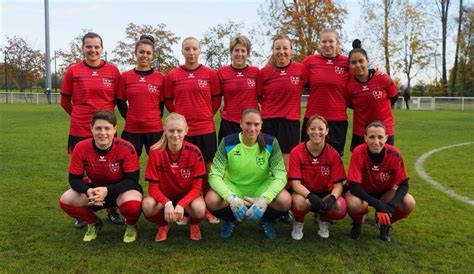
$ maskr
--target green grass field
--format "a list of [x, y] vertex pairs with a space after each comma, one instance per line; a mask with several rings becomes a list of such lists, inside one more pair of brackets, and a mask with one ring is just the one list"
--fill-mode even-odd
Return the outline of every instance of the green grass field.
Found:
[[[404, 155], [410, 177], [410, 190], [417, 202], [417, 207], [409, 219], [396, 223], [392, 232], [393, 244], [387, 244], [377, 239], [378, 231], [372, 224], [363, 225], [362, 240], [354, 241], [347, 236], [350, 225], [349, 217], [330, 227], [331, 237], [324, 240], [318, 237], [310, 216], [306, 219], [304, 240], [298, 242], [291, 239], [291, 225], [275, 224], [279, 239], [273, 242], [266, 240], [256, 223], [244, 223], [236, 229], [232, 239], [224, 241], [219, 238], [220, 225], [202, 224], [203, 240], [197, 243], [189, 241], [187, 227], [172, 226], [168, 242], [157, 244], [152, 241], [156, 227], [142, 218], [139, 223], [140, 239], [132, 244], [121, 243], [124, 227], [106, 222], [96, 241], [87, 244], [82, 242], [84, 230], [73, 229], [73, 221], [58, 208], [58, 197], [68, 188], [67, 177], [68, 156], [66, 152], [68, 117], [57, 105], [0, 105], [0, 173], [1, 177], [0, 188], [1, 213], [0, 218], [0, 272], [200, 272], [383, 272], [455, 272], [474, 273], [474, 207], [453, 199], [433, 188], [417, 176], [414, 165], [417, 158], [429, 150], [452, 144], [474, 141], [474, 113], [433, 111], [395, 111], [397, 128], [396, 143]], [[472, 187], [474, 150], [474, 144], [438, 152], [427, 160], [424, 167], [430, 176], [464, 195], [474, 199], [474, 191]], [[349, 153], [346, 144], [346, 164]], [[146, 160], [142, 157], [142, 168]], [[141, 182], [146, 187], [142, 175]]]

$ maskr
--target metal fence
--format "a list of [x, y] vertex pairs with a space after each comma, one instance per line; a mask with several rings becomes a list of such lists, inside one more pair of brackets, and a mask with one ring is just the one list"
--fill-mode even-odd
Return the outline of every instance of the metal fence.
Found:
[[[449, 110], [470, 111], [474, 111], [474, 97], [412, 97], [408, 102], [409, 109], [418, 110]], [[60, 101], [60, 93], [52, 93], [48, 94], [42, 93], [14, 92], [0, 92], [0, 104], [58, 104]], [[394, 107], [398, 109], [407, 109], [406, 104], [403, 97], [399, 97]], [[303, 106], [306, 106], [307, 95], [303, 95]]]

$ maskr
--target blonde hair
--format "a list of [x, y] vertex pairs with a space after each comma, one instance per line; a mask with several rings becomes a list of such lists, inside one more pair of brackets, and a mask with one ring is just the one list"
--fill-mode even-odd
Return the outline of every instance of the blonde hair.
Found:
[[199, 49], [201, 47], [200, 44], [199, 40], [197, 38], [190, 36], [185, 38], [184, 39], [182, 42], [182, 49], [183, 47], [185, 42], [189, 40], [195, 40], [198, 44]]
[[[182, 115], [174, 112], [169, 114], [166, 118], [164, 123], [164, 127], [165, 131], [167, 126], [169, 122], [174, 121], [180, 121], [184, 122], [186, 128], [188, 127], [187, 124], [185, 117]], [[166, 148], [168, 144], [168, 140], [164, 131], [160, 139], [157, 143], [153, 144], [150, 149], [153, 150], [155, 149], [162, 150]]]
[[251, 47], [251, 43], [247, 36], [242, 35], [238, 35], [238, 36], [233, 37], [230, 42], [230, 49], [229, 47], [231, 54], [236, 45], [241, 45], [247, 49], [247, 53], [250, 54]]
[[[292, 42], [290, 38], [287, 35], [283, 34], [278, 34], [274, 36], [272, 40], [272, 50], [274, 46], [274, 45], [277, 40], [286, 40], [290, 42], [290, 49], [292, 49]], [[272, 68], [276, 68], [276, 61], [272, 52], [272, 54], [268, 60], [267, 65], [271, 67]]]
[[340, 40], [338, 32], [335, 29], [331, 28], [326, 28], [322, 30], [319, 35], [319, 41], [321, 41], [321, 36], [326, 33], [331, 33], [335, 35], [337, 44], [337, 52], [339, 55], [340, 51]]

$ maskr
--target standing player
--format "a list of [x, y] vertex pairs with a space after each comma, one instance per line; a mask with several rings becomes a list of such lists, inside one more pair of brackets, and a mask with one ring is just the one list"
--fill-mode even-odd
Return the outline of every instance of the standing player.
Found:
[[242, 132], [224, 137], [215, 156], [209, 178], [211, 189], [205, 197], [208, 208], [217, 216], [225, 221], [222, 227], [221, 238], [231, 238], [234, 227], [244, 220], [259, 220], [266, 237], [272, 240], [276, 239], [276, 233], [273, 227], [272, 221], [283, 216], [291, 207], [291, 196], [284, 188], [286, 184], [286, 172], [280, 149], [276, 137], [261, 133], [262, 119], [259, 111], [255, 109], [245, 109], [242, 115], [241, 122]]
[[[114, 65], [100, 59], [103, 48], [102, 38], [97, 33], [89, 32], [82, 37], [82, 52], [85, 58], [84, 61], [71, 65], [65, 73], [61, 86], [61, 106], [70, 116], [70, 125], [68, 143], [68, 153], [71, 154], [76, 144], [80, 141], [91, 137], [90, 124], [92, 114], [96, 111], [104, 109], [114, 111], [115, 103], [120, 76], [119, 70]], [[115, 210], [110, 210], [108, 214], [109, 219], [113, 222], [119, 224], [123, 223], [123, 219], [118, 214]], [[76, 219], [75, 228], [82, 228], [86, 224]], [[87, 182], [87, 174], [85, 179]]]
[[340, 43], [338, 35], [336, 31], [332, 29], [325, 29], [320, 34], [319, 47], [320, 53], [309, 56], [303, 62], [309, 71], [309, 94], [303, 125], [301, 132], [301, 137], [302, 141], [308, 141], [306, 127], [307, 121], [312, 115], [317, 114], [323, 116], [328, 122], [329, 126], [328, 143], [336, 149], [340, 155], [343, 155], [348, 125], [346, 109], [346, 99], [345, 95], [346, 83], [349, 77], [347, 61], [348, 57], [340, 54]]
[[151, 146], [158, 141], [163, 133], [163, 129], [161, 120], [164, 103], [163, 91], [164, 87], [164, 77], [162, 73], [154, 70], [151, 66], [155, 51], [154, 38], [149, 35], [142, 35], [135, 46], [136, 66], [134, 69], [124, 72], [121, 77], [118, 92], [118, 106], [122, 116], [126, 119], [125, 124], [125, 128], [121, 137], [131, 142], [134, 146], [139, 156], [141, 155], [144, 145], [147, 155]]
[[366, 127], [365, 140], [365, 144], [359, 146], [355, 148], [351, 157], [347, 181], [350, 183], [350, 189], [345, 195], [348, 211], [353, 221], [352, 228], [350, 234], [352, 238], [358, 240], [361, 235], [361, 225], [363, 222], [363, 217], [368, 211], [368, 205], [373, 206], [376, 211], [376, 220], [380, 227], [380, 239], [388, 242], [391, 240], [389, 232], [391, 225], [398, 220], [403, 218], [407, 218], [413, 210], [415, 206], [415, 201], [412, 195], [408, 194], [408, 177], [405, 168], [403, 159], [398, 149], [386, 143], [388, 138], [385, 125], [379, 121], [373, 121]]
[[[60, 201], [60, 207], [71, 217], [85, 221], [88, 228], [82, 241], [88, 242], [96, 239], [97, 234], [104, 223], [93, 212], [105, 208], [118, 207], [121, 213], [125, 217], [126, 229], [123, 240], [126, 244], [135, 241], [137, 237], [136, 224], [141, 213], [142, 187], [138, 184], [140, 169], [138, 157], [131, 143], [119, 138], [115, 138], [117, 123], [115, 115], [106, 109], [93, 113], [91, 127], [93, 138], [83, 140], [77, 144], [72, 154], [69, 169], [69, 181], [71, 188], [62, 194]], [[82, 180], [85, 173], [89, 176], [91, 182], [86, 184]]]
[[155, 238], [156, 242], [166, 241], [169, 228], [169, 223], [181, 220], [186, 213], [190, 218], [190, 239], [197, 241], [201, 239], [200, 224], [201, 220], [204, 216], [206, 207], [204, 200], [201, 195], [202, 187], [202, 179], [206, 174], [205, 163], [198, 147], [184, 140], [188, 130], [185, 118], [181, 115], [176, 113], [172, 113], [166, 117], [165, 126], [165, 131], [159, 142], [153, 146], [148, 159], [146, 173], [145, 177], [149, 184], [148, 192], [150, 196], [143, 199], [143, 208], [144, 216], [150, 221], [159, 225]]
[[281, 147], [286, 168], [288, 169], [289, 154], [292, 148], [296, 146], [299, 142], [299, 137], [301, 110], [301, 102], [302, 90], [305, 85], [308, 78], [308, 72], [304, 65], [291, 60], [292, 52], [291, 40], [287, 36], [279, 34], [273, 38], [272, 51], [272, 55], [267, 64], [260, 72], [257, 85], [258, 89], [258, 94], [261, 106], [263, 121], [262, 131], [276, 137]]
[[318, 235], [323, 238], [329, 238], [329, 221], [343, 219], [346, 212], [346, 204], [344, 198], [341, 196], [343, 188], [342, 184], [346, 177], [342, 161], [337, 151], [330, 145], [324, 142], [329, 130], [327, 121], [322, 117], [318, 115], [314, 115], [308, 119], [307, 133], [310, 141], [302, 142], [291, 151], [288, 178], [293, 190], [292, 199], [292, 210], [294, 217], [293, 229], [291, 235], [294, 240], [301, 240], [303, 236], [304, 217], [310, 210], [318, 215], [317, 220], [319, 226]]
[[[193, 37], [186, 37], [182, 43], [182, 53], [185, 58], [185, 64], [173, 69], [165, 78], [165, 102], [167, 109], [171, 112], [176, 112], [183, 115], [186, 119], [189, 128], [186, 140], [195, 145], [201, 150], [206, 164], [206, 170], [209, 172], [213, 157], [217, 149], [217, 144], [215, 128], [213, 117], [215, 113], [220, 107], [221, 97], [219, 82], [216, 71], [199, 63], [200, 45], [197, 39]], [[218, 222], [219, 220], [206, 211], [206, 219], [212, 223]], [[209, 188], [206, 176], [203, 183], [203, 189], [205, 193]]]
[[370, 121], [378, 120], [382, 121], [387, 128], [388, 139], [387, 144], [394, 145], [394, 120], [391, 106], [398, 100], [397, 88], [392, 79], [386, 74], [375, 74], [375, 70], [368, 68], [368, 57], [366, 51], [361, 46], [360, 40], [356, 39], [353, 43], [353, 49], [349, 54], [349, 61], [351, 70], [354, 76], [350, 78], [347, 84], [347, 92], [348, 104], [354, 109], [353, 116], [353, 132], [351, 146], [351, 151], [358, 145], [365, 143], [364, 138], [365, 128]]
[[247, 65], [247, 59], [250, 53], [251, 47], [249, 39], [245, 36], [241, 35], [233, 38], [230, 43], [230, 52], [232, 61], [231, 65], [225, 66], [218, 69], [218, 75], [224, 100], [224, 106], [221, 115], [221, 120], [218, 137], [219, 142], [226, 136], [241, 131], [240, 124], [240, 120], [241, 114], [244, 109], [258, 107], [257, 96], [257, 79], [259, 71], [257, 67]]

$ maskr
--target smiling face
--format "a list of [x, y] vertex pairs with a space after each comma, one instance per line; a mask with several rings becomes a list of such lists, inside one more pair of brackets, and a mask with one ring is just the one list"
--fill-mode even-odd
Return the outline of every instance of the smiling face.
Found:
[[285, 39], [279, 39], [274, 41], [272, 49], [272, 55], [276, 63], [276, 66], [281, 67], [287, 66], [290, 62], [290, 61], [292, 54], [292, 50], [291, 43], [289, 40]]
[[199, 43], [196, 39], [192, 38], [188, 38], [183, 41], [182, 46], [182, 53], [185, 59], [185, 64], [188, 66], [194, 66], [199, 63], [200, 47]]
[[102, 45], [101, 44], [101, 39], [97, 37], [93, 37], [95, 38], [86, 38], [82, 47], [82, 51], [84, 55], [86, 63], [92, 66], [96, 66], [100, 64], [100, 59], [103, 49]]
[[97, 119], [92, 126], [92, 132], [95, 144], [98, 148], [103, 150], [108, 148], [112, 145], [115, 133], [116, 133], [116, 126], [106, 120], [101, 119]]
[[262, 123], [262, 119], [260, 115], [257, 113], [252, 112], [245, 114], [242, 118], [240, 124], [240, 126], [242, 130], [242, 137], [245, 143], [248, 144], [252, 144], [256, 143], [258, 137], [261, 131]]
[[368, 128], [367, 127], [366, 134], [364, 137], [365, 141], [367, 144], [369, 149], [372, 153], [377, 154], [381, 152], [387, 141], [388, 135], [387, 137], [386, 131], [383, 127], [377, 126], [378, 127], [373, 126]]
[[368, 72], [368, 60], [366, 56], [363, 53], [359, 52], [355, 52], [351, 54], [350, 55], [349, 59], [350, 65], [350, 67], [352, 71], [355, 76], [361, 79], [363, 79], [367, 78]]
[[184, 139], [188, 131], [188, 129], [187, 125], [185, 121], [180, 119], [175, 119], [168, 121], [164, 127], [164, 133], [167, 139], [168, 143], [168, 148], [172, 151], [177, 151], [181, 149]]
[[337, 38], [337, 34], [334, 32], [322, 32], [320, 36], [319, 46], [320, 52], [324, 57], [327, 57], [332, 58], [337, 56], [340, 46]]
[[151, 62], [153, 58], [153, 48], [151, 45], [145, 44], [141, 43], [143, 44], [139, 44], [135, 52], [136, 60], [136, 65], [138, 69], [143, 70], [147, 70], [151, 68]]
[[247, 48], [241, 44], [236, 44], [238, 45], [235, 45], [231, 52], [232, 64], [233, 67], [236, 68], [240, 69], [245, 67], [247, 63], [248, 53]]
[[307, 133], [309, 137], [309, 141], [314, 144], [317, 145], [323, 144], [324, 146], [326, 136], [328, 135], [329, 130], [325, 123], [321, 120], [316, 118], [311, 121], [307, 128]]

